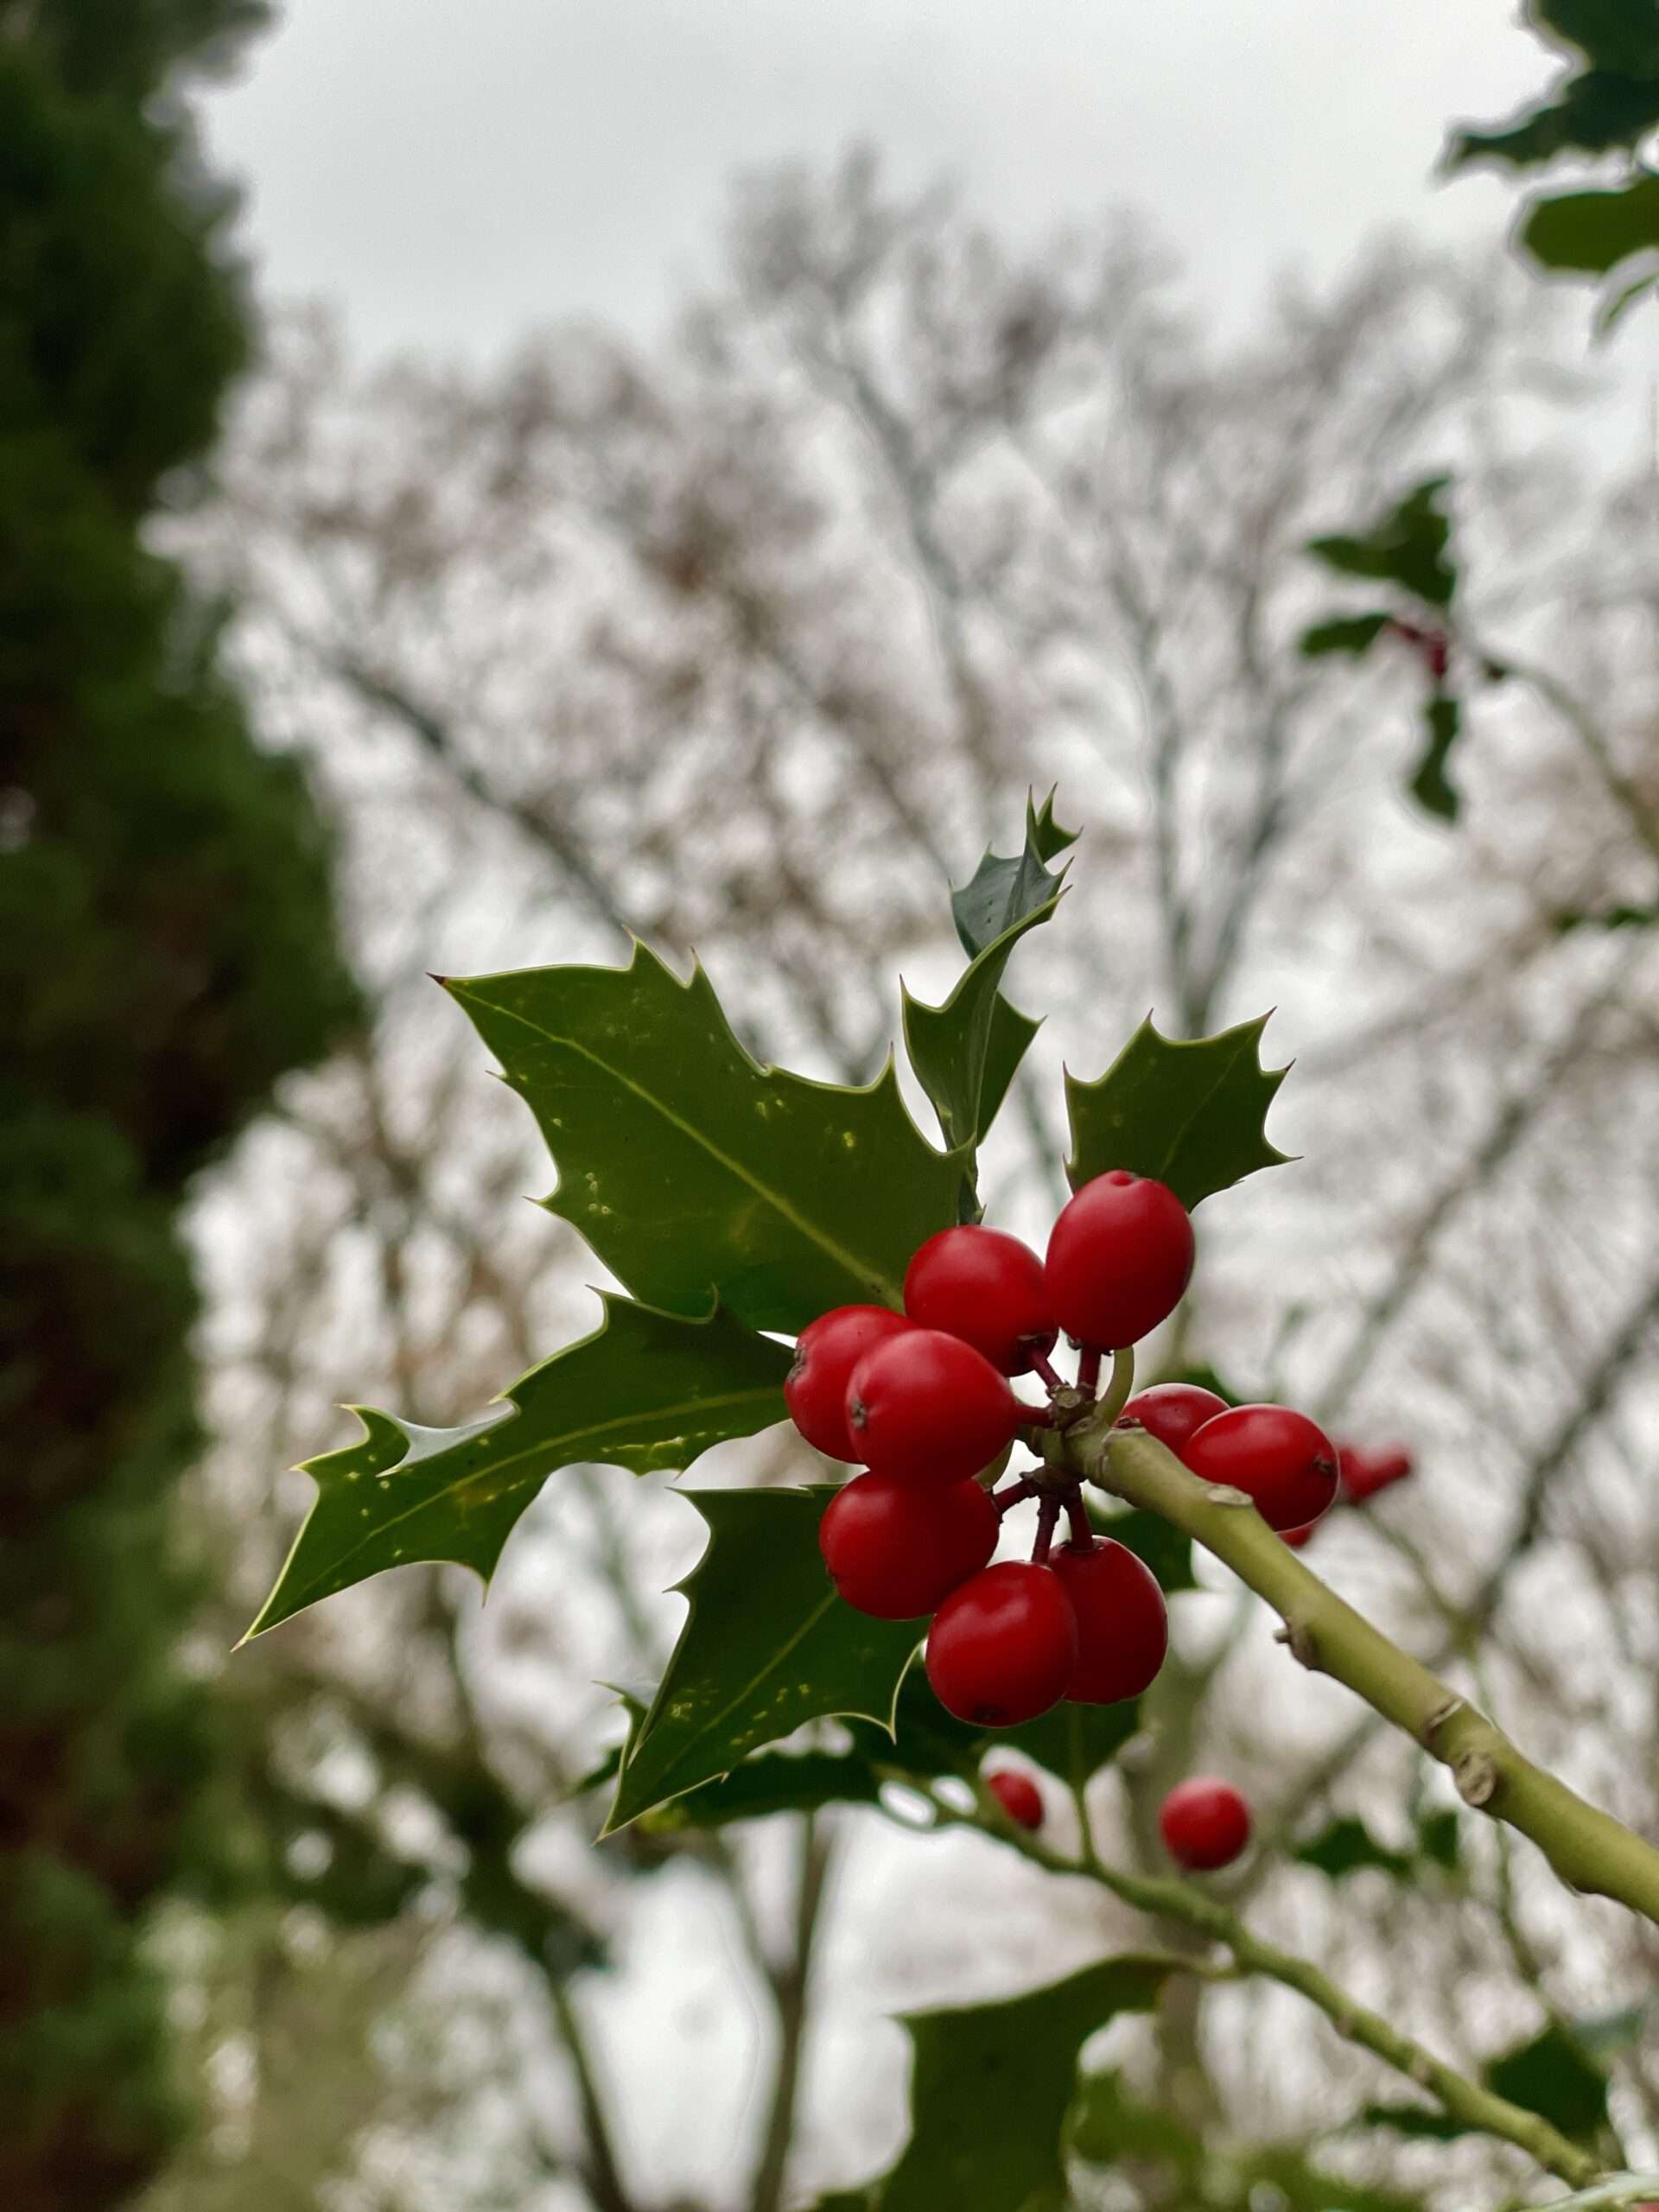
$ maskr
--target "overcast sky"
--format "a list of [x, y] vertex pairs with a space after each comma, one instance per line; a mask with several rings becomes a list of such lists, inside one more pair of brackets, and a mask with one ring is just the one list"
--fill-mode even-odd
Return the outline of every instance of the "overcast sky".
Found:
[[828, 159], [855, 136], [883, 146], [900, 181], [952, 171], [982, 210], [1022, 231], [1113, 205], [1149, 210], [1207, 287], [1237, 310], [1279, 266], [1332, 270], [1377, 226], [1406, 221], [1438, 236], [1501, 233], [1514, 195], [1485, 175], [1438, 188], [1428, 176], [1448, 118], [1504, 113], [1548, 75], [1549, 58], [1499, 0], [1416, 0], [1312, 9], [1302, 0], [288, 0], [279, 29], [252, 52], [239, 83], [213, 96], [208, 117], [214, 152], [251, 189], [249, 227], [269, 296], [327, 295], [344, 305], [358, 341], [371, 350], [404, 342], [480, 354], [573, 310], [651, 325], [686, 282], [710, 265], [724, 181], [734, 168], [788, 155]]

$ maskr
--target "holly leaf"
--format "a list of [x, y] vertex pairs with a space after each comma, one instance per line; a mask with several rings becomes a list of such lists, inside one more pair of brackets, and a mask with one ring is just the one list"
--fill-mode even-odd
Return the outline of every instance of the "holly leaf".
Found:
[[1093, 1965], [1054, 1985], [1002, 2002], [901, 2015], [912, 2044], [910, 2140], [876, 2194], [881, 2212], [938, 2212], [944, 2206], [973, 2207], [973, 2212], [1019, 2212], [1044, 2190], [1064, 2202], [1063, 2129], [1074, 2093], [1078, 2052], [1090, 2037], [1122, 2013], [1151, 2011], [1172, 1968], [1164, 1961], [1128, 1956]]
[[1358, 656], [1363, 655], [1395, 618], [1385, 610], [1329, 618], [1304, 629], [1298, 642], [1301, 656], [1311, 658], [1339, 653]]
[[1427, 740], [1409, 781], [1410, 792], [1427, 810], [1445, 820], [1454, 820], [1460, 808], [1460, 796], [1446, 774], [1446, 764], [1462, 728], [1460, 702], [1452, 695], [1437, 692], [1429, 698], [1423, 711]]
[[1199, 1588], [1192, 1567], [1192, 1540], [1155, 1513], [1143, 1508], [1126, 1510], [1096, 1510], [1090, 1500], [1090, 1518], [1100, 1533], [1134, 1552], [1149, 1567], [1166, 1596]]
[[1139, 1700], [1129, 1700], [1109, 1705], [1076, 1704], [1065, 1700], [1034, 1719], [1011, 1729], [997, 1731], [988, 1743], [1016, 1749], [1074, 1790], [1081, 1790], [1138, 1732], [1141, 1725]]
[[1593, 2137], [1607, 2119], [1608, 2082], [1605, 2075], [1575, 2037], [1553, 2023], [1535, 2037], [1487, 2063], [1482, 2078], [1494, 2093], [1542, 2116], [1569, 2137], [1580, 2139]]
[[1067, 2126], [1069, 2149], [1079, 2158], [1090, 2164], [1116, 2166], [1128, 2160], [1168, 2165], [1185, 2173], [1196, 2172], [1209, 2155], [1200, 2137], [1172, 2113], [1141, 2101], [1126, 2088], [1121, 2072], [1112, 2069], [1086, 2075], [1080, 2085]]
[[1363, 533], [1326, 535], [1308, 542], [1306, 551], [1337, 572], [1373, 581], [1392, 582], [1430, 606], [1445, 608], [1452, 599], [1458, 574], [1449, 559], [1450, 522], [1437, 502], [1451, 480], [1443, 474], [1419, 483]]
[[901, 1306], [904, 1268], [919, 1243], [955, 1220], [963, 1157], [934, 1151], [908, 1116], [891, 1059], [872, 1085], [849, 1090], [757, 1064], [741, 1045], [701, 967], [683, 983], [647, 948], [637, 944], [627, 968], [556, 967], [449, 982], [448, 986], [534, 1113], [561, 1172], [558, 1188], [543, 1204], [573, 1224], [634, 1295], [675, 1313], [705, 1311], [711, 1292], [753, 1328], [793, 1332], [833, 1306], [862, 1301]]
[[1076, 842], [1078, 832], [1065, 830], [1053, 819], [1053, 791], [1038, 808], [1028, 798], [1025, 843], [1020, 855], [1003, 858], [988, 848], [969, 884], [952, 892], [951, 907], [959, 938], [970, 960], [986, 950], [1017, 923], [1049, 904], [1059, 893], [1065, 872], [1052, 873], [1047, 864]]
[[1567, 151], [1596, 155], [1617, 147], [1634, 146], [1659, 123], [1659, 85], [1605, 70], [1588, 70], [1564, 81], [1556, 97], [1534, 107], [1513, 123], [1494, 130], [1462, 129], [1450, 141], [1445, 166], [1452, 171], [1481, 160], [1495, 160], [1517, 168], [1541, 165]]
[[1459, 1864], [1461, 1832], [1459, 1813], [1453, 1808], [1442, 1808], [1421, 1815], [1417, 1823], [1418, 1847], [1424, 1857], [1447, 1872], [1455, 1872]]
[[1363, 1821], [1355, 1817], [1343, 1817], [1331, 1822], [1319, 1835], [1295, 1848], [1290, 1855], [1298, 1862], [1315, 1868], [1335, 1881], [1363, 1870], [1382, 1871], [1396, 1880], [1411, 1881], [1416, 1873], [1416, 1861], [1411, 1854], [1396, 1852], [1376, 1841]]
[[817, 1545], [817, 1526], [835, 1487], [683, 1492], [709, 1526], [708, 1548], [682, 1584], [690, 1610], [661, 1685], [625, 1752], [606, 1835], [717, 1777], [730, 1777], [752, 1751], [784, 1738], [811, 1719], [851, 1715], [875, 1723], [891, 1735], [899, 1684], [918, 1640], [918, 1624], [877, 1621], [842, 1603], [827, 1578]]
[[904, 1033], [912, 1065], [937, 1112], [947, 1145], [972, 1149], [985, 1134], [1039, 1026], [1000, 997], [1000, 985], [1014, 948], [1026, 933], [1052, 918], [1064, 892], [1065, 869], [1052, 872], [1046, 863], [1076, 837], [1053, 823], [1052, 792], [1039, 813], [1028, 800], [1026, 844], [1017, 858], [1002, 859], [988, 850], [970, 883], [953, 894], [952, 907], [970, 963], [944, 1004], [931, 1007], [904, 992]]
[[602, 1319], [593, 1333], [532, 1369], [476, 1421], [449, 1430], [418, 1426], [374, 1408], [354, 1408], [365, 1432], [355, 1442], [304, 1464], [318, 1494], [250, 1637], [382, 1570], [417, 1561], [448, 1561], [472, 1567], [487, 1586], [507, 1537], [550, 1474], [565, 1465], [601, 1462], [637, 1472], [686, 1468], [715, 1443], [753, 1433], [785, 1417], [782, 1388], [791, 1354], [721, 1308], [693, 1319], [601, 1294]]
[[833, 1803], [875, 1803], [881, 1786], [872, 1758], [858, 1751], [764, 1751], [744, 1761], [733, 1770], [642, 1816], [642, 1826], [654, 1833], [721, 1827], [733, 1821], [817, 1810]]
[[1519, 242], [1542, 268], [1604, 276], [1632, 255], [1659, 246], [1659, 176], [1647, 175], [1622, 188], [1586, 190], [1541, 196], [1532, 200], [1518, 231]]
[[1258, 1054], [1266, 1015], [1205, 1039], [1185, 1042], [1165, 1039], [1147, 1019], [1101, 1078], [1083, 1082], [1067, 1072], [1065, 1082], [1073, 1152], [1066, 1170], [1073, 1190], [1111, 1168], [1125, 1168], [1166, 1183], [1188, 1210], [1254, 1172], [1289, 1160], [1264, 1137], [1265, 1115], [1287, 1070], [1264, 1071]]
[[1525, 12], [1533, 29], [1539, 35], [1576, 50], [1594, 67], [1618, 71], [1641, 79], [1659, 79], [1659, 0], [1530, 0]]

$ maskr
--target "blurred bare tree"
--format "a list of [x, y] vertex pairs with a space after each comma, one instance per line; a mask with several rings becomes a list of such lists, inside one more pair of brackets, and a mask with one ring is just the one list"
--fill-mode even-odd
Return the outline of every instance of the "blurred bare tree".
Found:
[[[1410, 1445], [1416, 1480], [1320, 1536], [1321, 1567], [1408, 1642], [1478, 1685], [1586, 1792], [1651, 1830], [1659, 1539], [1646, 1435], [1658, 1301], [1652, 933], [1561, 920], [1653, 898], [1655, 500], [1567, 411], [1589, 391], [1536, 300], [1502, 267], [1382, 245], [1326, 294], [1288, 284], [1247, 334], [1216, 337], [1144, 232], [1109, 226], [1016, 252], [938, 193], [899, 197], [861, 154], [829, 176], [774, 172], [739, 193], [726, 278], [653, 347], [590, 329], [555, 330], [499, 369], [355, 369], [320, 315], [281, 328], [193, 555], [239, 595], [245, 666], [342, 828], [354, 947], [378, 1015], [361, 1051], [289, 1091], [201, 1207], [219, 1443], [201, 1478], [202, 1525], [245, 1618], [309, 1493], [279, 1469], [338, 1440], [340, 1396], [452, 1422], [588, 1323], [573, 1234], [515, 1201], [547, 1180], [532, 1134], [424, 971], [621, 956], [630, 931], [709, 964], [755, 1050], [842, 1080], [872, 1073], [894, 1024], [893, 969], [926, 996], [952, 972], [944, 887], [1050, 783], [1087, 829], [1073, 896], [1014, 995], [1053, 1014], [994, 1161], [992, 1215], [1039, 1236], [1062, 1189], [1055, 1065], [1100, 1066], [1147, 1007], [1186, 1034], [1262, 1010], [1299, 1065], [1280, 1132], [1307, 1163], [1218, 1205], [1173, 1363], [1209, 1360], [1249, 1394], [1293, 1393], [1345, 1431]], [[312, 2205], [779, 2206], [874, 2164], [898, 2126], [898, 2043], [868, 2063], [867, 2023], [887, 2002], [982, 1993], [1101, 1945], [1098, 1918], [951, 1847], [888, 1843], [874, 1813], [712, 1834], [659, 1826], [588, 1851], [594, 1806], [575, 1786], [618, 1731], [604, 1690], [659, 1669], [694, 1530], [665, 1488], [603, 1471], [558, 1479], [515, 1541], [486, 1611], [465, 1578], [410, 1570], [289, 1626], [223, 1671], [277, 1800], [296, 1895], [356, 1849], [385, 1905], [321, 1948], [303, 1917], [200, 1969], [205, 2047], [236, 2014], [243, 2133], [156, 2196], [152, 2212]], [[1645, 1990], [1656, 1967], [1610, 1908], [1566, 1912], [1533, 1867], [1484, 1834], [1413, 1888], [1264, 1859], [1260, 1915], [1461, 2063]], [[1148, 1862], [1161, 1790], [1199, 1759], [1248, 1777], [1279, 1834], [1303, 1840], [1343, 1814], [1401, 1848], [1424, 1778], [1276, 1649], [1219, 1578], [1176, 1605], [1177, 1656], [1104, 1819]], [[1550, 670], [1472, 697], [1462, 823], [1447, 831], [1400, 795], [1421, 672], [1405, 649], [1356, 671], [1295, 650], [1332, 592], [1301, 550], [1437, 464], [1453, 467], [1471, 575], [1463, 653]], [[1243, 2203], [1262, 2144], [1336, 2137], [1376, 2088], [1370, 2068], [1247, 1987], [1201, 1991], [1130, 2056], [1142, 2090], [1237, 2153], [1181, 2188], [1079, 2177], [1079, 2202]], [[1359, 2177], [1453, 2202], [1519, 2183], [1509, 2153], [1372, 2139], [1332, 2151]], [[1618, 2051], [1614, 2114], [1638, 2149], [1659, 2129], [1659, 2048], [1637, 2025]], [[801, 1471], [778, 1433], [729, 1454], [748, 1480]], [[1009, 1916], [969, 1958], [955, 1929], [988, 1897]], [[301, 2024], [308, 2006], [357, 2025], [353, 2040]]]

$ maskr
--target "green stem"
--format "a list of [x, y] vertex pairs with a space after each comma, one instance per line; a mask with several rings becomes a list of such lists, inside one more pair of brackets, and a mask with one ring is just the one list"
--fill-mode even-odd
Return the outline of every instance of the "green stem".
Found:
[[1162, 1517], [1208, 1548], [1279, 1613], [1285, 1625], [1280, 1636], [1300, 1662], [1341, 1682], [1448, 1768], [1465, 1802], [1515, 1827], [1540, 1847], [1559, 1878], [1572, 1890], [1608, 1897], [1659, 1925], [1659, 1851], [1524, 1757], [1501, 1730], [1332, 1592], [1261, 1519], [1243, 1492], [1200, 1482], [1166, 1448], [1137, 1427], [1116, 1432], [1087, 1417], [1064, 1439], [1067, 1460], [1084, 1479]]
[[[1325, 2014], [1342, 2037], [1370, 2052], [1435, 2097], [1446, 2113], [1470, 2127], [1514, 2144], [1572, 2187], [1583, 2189], [1597, 2182], [1601, 2171], [1593, 2156], [1572, 2144], [1544, 2119], [1478, 2086], [1357, 2000], [1312, 1963], [1256, 1936], [1229, 1908], [1196, 1885], [1178, 1879], [1131, 1875], [1106, 1865], [1094, 1849], [1084, 1815], [1083, 1857], [1071, 1860], [1010, 1822], [982, 1783], [977, 1821], [939, 1806], [941, 1820], [988, 1828], [1050, 1871], [1091, 1878], [1137, 1910], [1186, 1926], [1227, 1948], [1237, 1969], [1271, 1980], [1300, 1993]], [[1214, 1969], [1183, 1960], [1212, 1980]]]

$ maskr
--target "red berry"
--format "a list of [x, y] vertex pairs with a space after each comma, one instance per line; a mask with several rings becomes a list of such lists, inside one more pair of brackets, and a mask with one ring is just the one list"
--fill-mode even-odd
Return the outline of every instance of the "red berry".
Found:
[[1300, 1549], [1305, 1547], [1319, 1524], [1315, 1522], [1285, 1530], [1281, 1532], [1284, 1542], [1292, 1548]]
[[963, 1584], [938, 1609], [927, 1639], [925, 1667], [939, 1700], [957, 1718], [984, 1727], [1010, 1726], [1033, 1719], [1058, 1701], [1076, 1669], [1078, 1625], [1061, 1580], [1046, 1567], [1028, 1562], [1006, 1561], [988, 1567]]
[[946, 1332], [970, 1344], [1004, 1375], [1022, 1374], [1051, 1349], [1058, 1332], [1047, 1303], [1042, 1261], [1027, 1244], [1001, 1230], [965, 1224], [938, 1232], [921, 1245], [908, 1265], [904, 1288], [906, 1314], [920, 1325]]
[[1174, 1382], [1154, 1386], [1128, 1399], [1116, 1426], [1123, 1427], [1136, 1424], [1183, 1459], [1187, 1442], [1196, 1428], [1227, 1408], [1227, 1402], [1215, 1393], [1195, 1385]]
[[1194, 1871], [1215, 1871], [1238, 1859], [1249, 1842], [1252, 1826], [1249, 1810], [1243, 1796], [1227, 1782], [1211, 1777], [1193, 1777], [1174, 1787], [1165, 1798], [1160, 1815], [1160, 1829], [1166, 1848], [1179, 1865]]
[[1072, 1198], [1058, 1216], [1049, 1240], [1045, 1274], [1055, 1319], [1075, 1339], [1100, 1349], [1120, 1349], [1139, 1341], [1170, 1314], [1184, 1293], [1192, 1271], [1195, 1243], [1185, 1208], [1166, 1185], [1124, 1170], [1113, 1170], [1092, 1179]]
[[1030, 1831], [1040, 1827], [1044, 1816], [1043, 1799], [1036, 1785], [1027, 1775], [1013, 1770], [1000, 1770], [986, 1774], [986, 1784], [1013, 1822]]
[[908, 1619], [932, 1613], [953, 1589], [985, 1566], [997, 1546], [1001, 1517], [986, 1492], [974, 1481], [925, 1491], [868, 1471], [848, 1483], [830, 1503], [819, 1524], [821, 1554], [842, 1599], [860, 1611], [884, 1619]]
[[1007, 1380], [970, 1345], [943, 1332], [907, 1325], [901, 1333], [887, 1338], [857, 1362], [848, 1387], [846, 1412], [856, 1457], [893, 1479], [920, 1486], [949, 1485], [975, 1475], [1011, 1441], [1020, 1415]]
[[1141, 1695], [1156, 1676], [1167, 1653], [1167, 1613], [1163, 1592], [1153, 1573], [1137, 1555], [1118, 1542], [1097, 1539], [1089, 1552], [1068, 1544], [1052, 1557], [1050, 1564], [1070, 1597], [1077, 1622], [1078, 1659], [1065, 1694], [1075, 1702], [1107, 1705]]
[[912, 1327], [906, 1317], [881, 1306], [848, 1306], [827, 1313], [804, 1328], [797, 1343], [794, 1363], [784, 1385], [785, 1400], [794, 1425], [809, 1443], [830, 1458], [855, 1463], [861, 1456], [846, 1422], [846, 1396], [852, 1370], [864, 1353], [886, 1338]]
[[1190, 1439], [1185, 1457], [1187, 1467], [1210, 1483], [1230, 1484], [1249, 1495], [1268, 1525], [1279, 1530], [1299, 1529], [1318, 1520], [1337, 1495], [1338, 1462], [1334, 1446], [1307, 1416], [1285, 1407], [1256, 1403], [1231, 1408], [1203, 1424]]
[[1345, 1440], [1338, 1447], [1341, 1492], [1350, 1503], [1359, 1505], [1378, 1491], [1412, 1474], [1414, 1462], [1411, 1454], [1399, 1446], [1372, 1452]]

